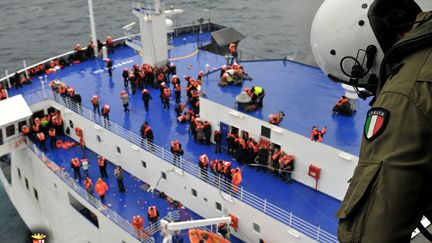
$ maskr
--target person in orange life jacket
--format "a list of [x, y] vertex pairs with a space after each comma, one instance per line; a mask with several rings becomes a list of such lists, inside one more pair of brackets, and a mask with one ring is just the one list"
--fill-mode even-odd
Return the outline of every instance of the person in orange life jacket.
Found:
[[112, 39], [111, 36], [108, 36], [106, 40], [106, 44], [108, 51], [110, 54], [114, 54], [114, 44]]
[[234, 192], [237, 192], [238, 190], [238, 186], [241, 184], [242, 180], [242, 176], [241, 171], [239, 167], [235, 168], [237, 169], [231, 169], [232, 179], [232, 181]]
[[129, 77], [129, 72], [127, 68], [125, 68], [122, 73], [122, 76], [124, 80], [124, 85], [125, 89], [128, 89]]
[[[230, 55], [232, 56], [231, 63], [231, 64], [236, 63], [238, 62], [238, 58], [237, 47], [235, 43], [230, 43], [228, 47]], [[235, 58], [235, 63], [234, 61]]]
[[121, 91], [120, 95], [120, 99], [122, 103], [124, 108], [124, 112], [128, 112], [130, 111], [129, 106], [129, 96], [127, 92], [128, 91]]
[[135, 230], [136, 230], [136, 234], [139, 239], [141, 239], [143, 236], [143, 231], [144, 219], [139, 215], [135, 215], [134, 217], [133, 215], [132, 221], [131, 223]]
[[44, 151], [48, 151], [46, 147], [45, 139], [46, 141], [45, 134], [42, 132], [38, 132], [36, 136], [40, 145], [41, 149]]
[[124, 192], [126, 191], [123, 181], [123, 168], [122, 170], [121, 166], [116, 166], [116, 169], [114, 171], [114, 176], [116, 177], [119, 189], [120, 192]]
[[272, 153], [271, 158], [273, 168], [274, 176], [278, 177], [279, 175], [279, 160], [281, 156], [281, 152], [282, 153], [279, 148], [275, 148]]
[[318, 130], [317, 126], [313, 126], [312, 129], [310, 137], [311, 141], [320, 142], [322, 142], [322, 139], [323, 137], [326, 132], [326, 127], [324, 127], [320, 130]]
[[283, 152], [279, 160], [280, 173], [282, 177], [283, 180], [289, 182], [287, 183], [291, 183], [292, 179], [292, 172], [294, 169], [294, 160], [296, 158], [292, 155], [286, 154]]
[[80, 166], [81, 166], [80, 163], [79, 159], [76, 157], [71, 159], [71, 166], [73, 170], [74, 174], [74, 179], [77, 180], [78, 178], [81, 179]]
[[98, 156], [98, 164], [101, 176], [101, 178], [108, 178], [107, 169], [107, 164], [105, 158], [102, 156]]
[[269, 115], [269, 123], [276, 125], [280, 123], [285, 114], [284, 113], [283, 111], [280, 111], [277, 113]]
[[56, 141], [57, 143], [56, 135], [56, 131], [54, 127], [50, 127], [48, 133], [48, 134], [50, 138], [50, 145], [51, 149], [57, 148], [56, 147]]
[[353, 111], [351, 107], [351, 105], [348, 98], [347, 97], [343, 95], [340, 99], [335, 105], [332, 110], [332, 114], [334, 115], [338, 115], [351, 116]]
[[202, 179], [207, 180], [208, 175], [207, 170], [208, 170], [209, 160], [208, 156], [206, 154], [202, 154], [199, 158], [199, 160], [200, 174]]
[[89, 177], [88, 171], [89, 167], [89, 163], [87, 158], [85, 157], [84, 156], [82, 160], [81, 158], [81, 166], [83, 170], [84, 174], [84, 177]]
[[7, 98], [6, 89], [2, 87], [1, 89], [0, 87], [0, 100], [3, 100]]
[[[21, 132], [25, 139], [27, 139], [28, 136], [29, 138], [30, 133], [30, 129], [25, 125], [24, 124], [21, 128]], [[26, 142], [27, 144], [27, 140], [23, 140]]]
[[202, 80], [205, 74], [203, 71], [200, 71], [198, 74], [197, 79], [199, 84], [202, 84]]
[[132, 92], [132, 94], [135, 94], [136, 93], [136, 89], [137, 85], [136, 86], [137, 77], [136, 75], [132, 73], [133, 74], [130, 74], [128, 79], [130, 83]]
[[99, 97], [97, 95], [93, 95], [91, 99], [91, 101], [93, 108], [93, 112], [94, 114], [98, 113], [100, 115], [99, 101]]
[[106, 60], [107, 64], [106, 62], [106, 67], [108, 71], [110, 77], [112, 77], [112, 69], [113, 63], [112, 59], [108, 59]]
[[87, 177], [84, 180], [84, 187], [87, 192], [88, 193], [92, 195], [93, 195], [93, 186], [91, 178]]
[[181, 101], [181, 88], [180, 84], [174, 84], [175, 100], [176, 104], [179, 104]]
[[101, 202], [105, 202], [105, 195], [109, 188], [107, 184], [100, 178], [98, 178], [98, 182], [97, 180], [95, 187], [95, 190], [99, 196], [101, 200]]
[[156, 223], [158, 221], [159, 217], [159, 212], [156, 207], [157, 206], [149, 206], [148, 209], [148, 219], [151, 224]]
[[105, 122], [110, 120], [109, 119], [110, 106], [106, 104], [104, 104], [102, 108], [102, 115], [104, 118]]
[[171, 90], [167, 87], [166, 86], [163, 90], [162, 95], [162, 101], [164, 102], [162, 102], [164, 106], [164, 110], [169, 109], [170, 109], [169, 100], [171, 96]]
[[173, 157], [173, 164], [177, 166], [177, 162], [180, 162], [180, 156], [184, 154], [184, 152], [182, 148], [181, 144], [178, 140], [175, 140], [171, 141], [171, 152], [172, 152], [174, 156]]
[[143, 89], [142, 94], [142, 99], [144, 103], [145, 110], [148, 111], [149, 111], [149, 100], [152, 100], [152, 96], [151, 96], [149, 91], [147, 89]]
[[64, 135], [63, 122], [61, 115], [59, 112], [56, 112], [55, 116], [52, 119], [52, 121], [54, 125], [56, 130], [56, 134], [63, 136]]

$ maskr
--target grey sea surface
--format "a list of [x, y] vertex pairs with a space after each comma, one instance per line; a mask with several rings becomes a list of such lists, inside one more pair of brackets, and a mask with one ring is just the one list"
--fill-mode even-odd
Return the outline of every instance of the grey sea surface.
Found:
[[[309, 32], [314, 14], [323, 0], [239, 0], [235, 1], [211, 0], [188, 0], [174, 1], [165, 1], [165, 6], [173, 6], [184, 10], [184, 13], [173, 18], [175, 26], [190, 25], [200, 18], [209, 19], [215, 23], [233, 27], [248, 37], [240, 43], [239, 48], [247, 55], [260, 59], [287, 57], [305, 63], [314, 65], [309, 42]], [[0, 77], [4, 76], [5, 69], [12, 73], [23, 68], [23, 59], [29, 65], [72, 50], [77, 42], [86, 47], [89, 40], [90, 29], [88, 17], [87, 1], [69, 0], [0, 0]], [[138, 20], [132, 13], [131, 1], [101, 0], [93, 0], [98, 39], [104, 40], [109, 35], [115, 38], [123, 36], [122, 26]], [[0, 234], [2, 239], [8, 239], [8, 242], [29, 242], [29, 231], [10, 202], [3, 188], [0, 188]]]

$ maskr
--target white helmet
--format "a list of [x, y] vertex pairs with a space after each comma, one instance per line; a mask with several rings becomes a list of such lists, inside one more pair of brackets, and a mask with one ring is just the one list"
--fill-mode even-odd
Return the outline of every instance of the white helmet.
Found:
[[321, 69], [331, 80], [348, 84], [356, 87], [363, 87], [371, 92], [358, 95], [363, 98], [376, 93], [379, 80], [381, 63], [385, 54], [396, 42], [400, 37], [400, 33], [405, 32], [415, 20], [416, 15], [422, 11], [413, 0], [325, 0], [315, 15], [311, 30], [311, 46], [316, 61]]

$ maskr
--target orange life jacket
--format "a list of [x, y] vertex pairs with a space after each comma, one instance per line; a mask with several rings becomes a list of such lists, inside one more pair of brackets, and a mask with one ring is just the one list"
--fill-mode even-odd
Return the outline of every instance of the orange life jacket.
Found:
[[163, 91], [163, 97], [165, 98], [169, 98], [171, 95], [171, 90], [169, 88], [165, 88]]
[[99, 104], [99, 100], [98, 96], [93, 96], [91, 100], [91, 103], [94, 105], [98, 105]]
[[216, 172], [218, 171], [218, 164], [219, 164], [217, 160], [213, 160], [210, 162], [210, 166], [213, 171]]
[[148, 215], [150, 219], [155, 219], [159, 216], [157, 216], [157, 211], [156, 206], [150, 206], [148, 209]]
[[102, 111], [103, 114], [109, 114], [110, 110], [110, 107], [108, 105], [104, 105]]
[[145, 130], [144, 131], [144, 137], [148, 136], [147, 135], [147, 131], [148, 133], [151, 129], [151, 127], [150, 126], [146, 126]]
[[226, 174], [227, 174], [227, 173], [231, 166], [231, 162], [225, 161], [224, 162], [223, 169], [223, 173]]
[[278, 160], [281, 154], [281, 151], [279, 151], [275, 152], [272, 156], [272, 159], [273, 161]]
[[209, 163], [209, 160], [206, 154], [204, 154], [199, 157], [199, 162], [202, 167], [207, 167]]
[[89, 189], [89, 188], [92, 184], [92, 180], [89, 178], [85, 180], [84, 183], [84, 187], [85, 189]]
[[180, 145], [178, 141], [172, 141], [171, 144], [172, 150], [175, 152], [180, 152]]
[[131, 223], [132, 223], [133, 227], [136, 229], [142, 229], [144, 224], [144, 221], [142, 217], [138, 215], [136, 216], [134, 216]]
[[100, 196], [104, 196], [106, 192], [108, 189], [108, 187], [106, 183], [102, 181], [97, 181], [95, 188], [95, 190], [98, 194]]
[[80, 166], [80, 163], [78, 158], [74, 157], [76, 158], [73, 158], [71, 159], [72, 167], [77, 168], [81, 167]]

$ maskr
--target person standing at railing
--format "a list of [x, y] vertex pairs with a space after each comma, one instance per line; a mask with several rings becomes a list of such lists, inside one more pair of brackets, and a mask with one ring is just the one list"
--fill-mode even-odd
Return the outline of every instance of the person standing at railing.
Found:
[[156, 207], [157, 206], [149, 206], [148, 209], [148, 219], [151, 224], [156, 224], [159, 219], [159, 212]]
[[123, 170], [121, 166], [116, 166], [116, 169], [114, 171], [114, 176], [116, 177], [119, 189], [120, 192], [124, 192], [126, 191], [123, 181], [124, 177], [123, 176]]
[[[231, 64], [236, 63], [238, 62], [238, 58], [237, 47], [235, 43], [230, 43], [228, 47], [229, 52], [232, 57], [230, 64], [233, 65]], [[234, 61], [235, 58], [235, 63]]]
[[76, 157], [71, 159], [71, 166], [73, 170], [74, 174], [74, 178], [76, 181], [81, 180], [82, 176], [81, 178], [80, 167], [80, 162], [78, 158]]
[[221, 153], [221, 139], [222, 141], [221, 132], [218, 130], [216, 130], [215, 129], [213, 137], [214, 135], [215, 149], [215, 153]]
[[[176, 166], [180, 165], [180, 160], [180, 156], [184, 154], [184, 152], [182, 148], [181, 144], [178, 140], [175, 140], [171, 141], [171, 152], [172, 152], [174, 156], [173, 157], [173, 164]], [[177, 164], [178, 162], [179, 164]]]
[[134, 217], [133, 215], [132, 221], [131, 223], [133, 227], [136, 231], [136, 234], [139, 239], [141, 239], [143, 237], [143, 233], [144, 219], [139, 215], [135, 215]]
[[100, 178], [98, 178], [98, 182], [97, 180], [95, 187], [95, 190], [98, 194], [100, 198], [103, 203], [105, 202], [105, 195], [109, 188], [107, 184]]
[[84, 181], [84, 187], [88, 194], [93, 195], [93, 186], [91, 178], [87, 177], [86, 177]]
[[98, 113], [100, 115], [99, 101], [99, 97], [97, 95], [93, 95], [91, 99], [91, 101], [93, 108], [93, 112], [94, 114]]
[[104, 104], [102, 108], [102, 115], [104, 119], [104, 126], [108, 126], [109, 124], [109, 120], [110, 106], [106, 104]]
[[242, 180], [242, 176], [241, 171], [239, 167], [235, 168], [237, 169], [231, 169], [232, 179], [232, 181], [234, 192], [237, 192], [238, 190], [238, 186], [241, 184]]
[[114, 54], [114, 45], [113, 40], [111, 36], [108, 36], [105, 42], [108, 50], [109, 54]]
[[258, 152], [257, 160], [258, 164], [256, 168], [257, 168], [257, 171], [260, 171], [262, 168], [266, 173], [266, 167], [267, 169], [268, 163], [269, 153], [267, 148], [265, 145], [261, 145]]
[[130, 111], [129, 106], [129, 96], [127, 92], [128, 91], [121, 91], [120, 95], [120, 99], [122, 103], [124, 108], [124, 112], [128, 112]]
[[24, 124], [21, 128], [21, 132], [24, 137], [26, 138], [28, 137], [30, 133], [30, 129], [25, 125]]
[[199, 158], [199, 162], [200, 172], [201, 178], [205, 181], [207, 181], [208, 175], [208, 171], [207, 173], [209, 163], [209, 159], [207, 155], [206, 154], [202, 154]]
[[107, 164], [105, 158], [102, 156], [98, 156], [98, 164], [101, 176], [101, 178], [108, 178], [107, 169]]
[[54, 127], [50, 127], [48, 133], [48, 134], [50, 138], [50, 145], [51, 149], [55, 149], [56, 147], [57, 138], [56, 137], [56, 131]]

